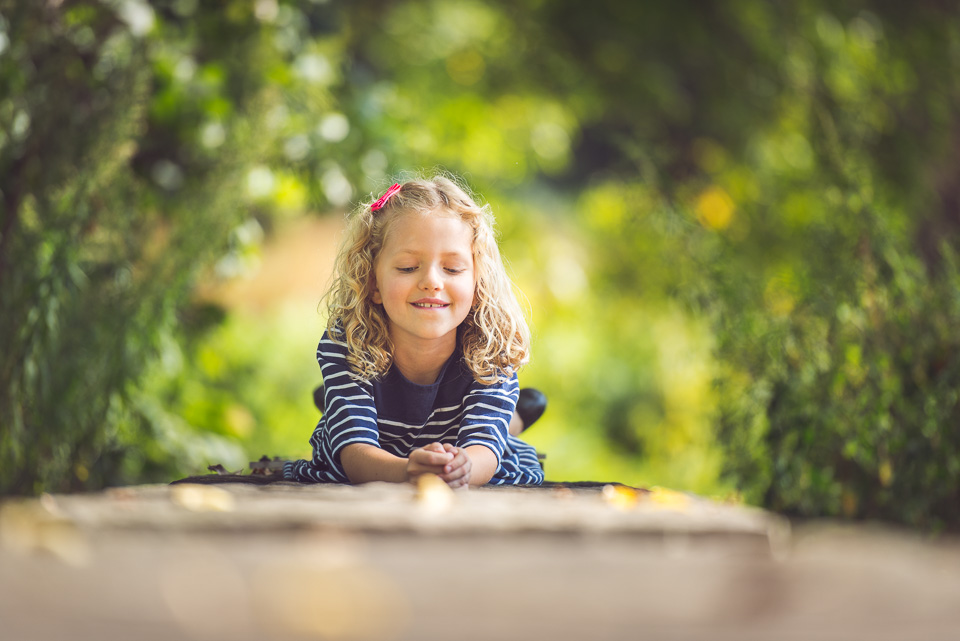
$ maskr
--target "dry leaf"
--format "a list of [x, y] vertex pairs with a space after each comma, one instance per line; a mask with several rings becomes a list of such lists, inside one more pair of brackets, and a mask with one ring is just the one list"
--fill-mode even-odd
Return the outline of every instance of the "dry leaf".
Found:
[[445, 481], [435, 474], [423, 474], [417, 478], [417, 501], [423, 510], [434, 513], [446, 512], [452, 505], [455, 497], [454, 492]]
[[267, 476], [271, 475], [282, 474], [285, 460], [279, 457], [270, 458], [264, 455], [258, 461], [250, 462], [249, 467], [252, 471], [252, 475], [262, 475]]
[[610, 484], [604, 486], [602, 490], [603, 499], [610, 505], [616, 509], [626, 511], [635, 507], [639, 499], [639, 492], [636, 490], [627, 486]]
[[649, 500], [658, 506], [664, 508], [681, 510], [686, 508], [690, 502], [690, 498], [687, 494], [659, 487], [652, 487], [648, 496]]

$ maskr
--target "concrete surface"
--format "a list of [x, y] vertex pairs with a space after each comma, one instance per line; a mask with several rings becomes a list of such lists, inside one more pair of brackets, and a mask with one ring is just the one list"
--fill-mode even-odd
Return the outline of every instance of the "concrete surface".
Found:
[[119, 488], [99, 493], [7, 501], [0, 506], [0, 637], [3, 641], [78, 640], [414, 639], [421, 640], [478, 639], [834, 639], [911, 640], [960, 638], [960, 544], [954, 540], [931, 541], [887, 529], [814, 524], [792, 529], [784, 519], [758, 510], [715, 503], [667, 491], [646, 492], [624, 487], [592, 488], [490, 489], [454, 492], [428, 481], [420, 486], [373, 484], [358, 487], [336, 486], [197, 484]]

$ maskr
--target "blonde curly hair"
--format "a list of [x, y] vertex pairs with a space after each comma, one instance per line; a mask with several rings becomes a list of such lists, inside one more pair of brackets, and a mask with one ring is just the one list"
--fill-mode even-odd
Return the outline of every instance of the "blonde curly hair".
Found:
[[388, 329], [388, 319], [382, 306], [372, 302], [373, 279], [376, 262], [392, 223], [401, 214], [410, 212], [456, 216], [473, 230], [473, 255], [476, 280], [475, 299], [472, 309], [458, 329], [464, 359], [475, 380], [485, 385], [506, 379], [530, 359], [530, 332], [500, 255], [494, 232], [494, 220], [488, 204], [479, 207], [465, 189], [446, 176], [438, 175], [432, 178], [408, 180], [376, 211], [371, 211], [371, 203], [363, 203], [349, 218], [344, 240], [336, 258], [333, 281], [324, 298], [328, 311], [327, 327], [332, 337], [347, 344], [347, 362], [358, 379], [368, 380], [385, 376], [393, 361], [393, 346]]

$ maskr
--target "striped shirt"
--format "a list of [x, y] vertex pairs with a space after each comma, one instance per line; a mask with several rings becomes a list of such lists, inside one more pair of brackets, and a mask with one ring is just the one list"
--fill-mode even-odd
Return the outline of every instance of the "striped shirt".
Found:
[[354, 378], [347, 364], [346, 344], [332, 339], [327, 331], [318, 345], [317, 357], [323, 375], [325, 398], [325, 410], [310, 440], [313, 451], [312, 460], [289, 461], [284, 468], [285, 478], [293, 481], [350, 483], [339, 459], [343, 448], [354, 443], [373, 445], [399, 457], [408, 457], [411, 451], [434, 442], [447, 443], [460, 448], [475, 445], [485, 446], [495, 454], [499, 466], [488, 484], [542, 484], [543, 473], [534, 448], [508, 433], [508, 426], [517, 402], [519, 391], [516, 373], [506, 382], [484, 385], [474, 380], [458, 348], [443, 366], [436, 382], [430, 385], [420, 385], [410, 382], [393, 366], [381, 380], [364, 381]]

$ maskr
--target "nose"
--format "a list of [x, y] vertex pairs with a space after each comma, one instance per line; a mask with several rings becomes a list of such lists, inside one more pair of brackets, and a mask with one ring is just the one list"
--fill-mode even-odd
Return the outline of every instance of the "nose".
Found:
[[442, 279], [440, 273], [439, 268], [435, 267], [430, 267], [422, 272], [423, 276], [420, 283], [421, 290], [429, 291], [434, 291], [439, 290], [442, 286]]

